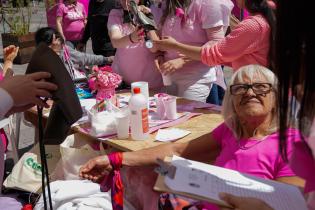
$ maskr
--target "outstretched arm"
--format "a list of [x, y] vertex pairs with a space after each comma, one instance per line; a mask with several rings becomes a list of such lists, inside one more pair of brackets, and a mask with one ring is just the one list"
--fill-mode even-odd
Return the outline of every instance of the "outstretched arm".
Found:
[[[174, 38], [170, 37], [163, 37], [163, 39], [161, 40], [154, 41], [154, 43], [157, 47], [159, 50], [163, 51], [172, 50], [177, 51], [181, 53], [194, 60], [201, 60], [201, 51], [202, 47], [200, 46], [196, 46], [184, 44], [177, 41]], [[219, 41], [224, 38], [224, 30], [223, 26], [220, 26], [212, 28], [206, 29], [207, 36], [209, 41], [204, 45], [211, 46], [215, 44]]]
[[[167, 156], [178, 155], [186, 158], [195, 160], [199, 161], [208, 162], [215, 159], [218, 154], [220, 150], [218, 143], [214, 141], [211, 134], [206, 135], [202, 136], [197, 139], [187, 143], [170, 143], [164, 144], [154, 147], [133, 152], [127, 152], [123, 153], [123, 159], [122, 164], [128, 166], [139, 166], [152, 165], [156, 164], [156, 158], [163, 159]], [[99, 156], [89, 161], [81, 167], [80, 172], [80, 176], [84, 178], [93, 180], [94, 181], [98, 181], [102, 176], [110, 171], [111, 167], [107, 156]]]

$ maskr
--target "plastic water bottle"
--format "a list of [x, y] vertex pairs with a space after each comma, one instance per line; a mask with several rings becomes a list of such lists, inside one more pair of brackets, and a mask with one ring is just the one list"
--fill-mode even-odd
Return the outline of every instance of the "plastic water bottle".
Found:
[[138, 87], [133, 88], [134, 95], [132, 95], [129, 101], [130, 117], [131, 137], [132, 139], [137, 140], [144, 140], [148, 139], [149, 135], [149, 128], [148, 115], [147, 100], [145, 96], [141, 94], [140, 88]]

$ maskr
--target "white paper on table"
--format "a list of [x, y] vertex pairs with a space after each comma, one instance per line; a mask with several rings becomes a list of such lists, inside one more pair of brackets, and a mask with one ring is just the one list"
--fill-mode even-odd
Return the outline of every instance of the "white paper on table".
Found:
[[80, 103], [82, 108], [85, 108], [85, 110], [89, 110], [96, 104], [96, 100], [95, 98], [92, 98], [88, 99], [80, 99]]
[[155, 138], [155, 140], [165, 142], [169, 141], [173, 141], [184, 137], [190, 134], [191, 132], [186, 130], [175, 128], [172, 128], [168, 129], [159, 129]]
[[222, 202], [217, 195], [221, 192], [224, 192], [243, 197], [254, 197], [263, 200], [270, 205], [273, 209], [280, 210], [308, 210], [304, 199], [301, 193], [297, 187], [290, 185], [270, 180], [268, 180], [240, 173], [236, 171], [198, 162], [185, 159], [174, 155], [171, 164], [177, 167], [174, 179], [165, 176], [165, 184], [173, 190], [197, 195], [213, 199]]

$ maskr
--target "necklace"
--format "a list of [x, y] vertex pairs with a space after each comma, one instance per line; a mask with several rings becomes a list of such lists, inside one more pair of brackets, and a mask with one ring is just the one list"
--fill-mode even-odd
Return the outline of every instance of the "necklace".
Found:
[[266, 140], [269, 135], [268, 135], [264, 137], [260, 140], [256, 140], [257, 142], [252, 145], [249, 146], [241, 145], [241, 140], [239, 139], [237, 140], [238, 148], [242, 150], [247, 150], [252, 148], [257, 145]]

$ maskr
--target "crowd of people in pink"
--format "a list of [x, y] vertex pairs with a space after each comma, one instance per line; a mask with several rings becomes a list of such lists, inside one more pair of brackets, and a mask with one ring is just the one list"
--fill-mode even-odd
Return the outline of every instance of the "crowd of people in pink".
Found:
[[[280, 209], [315, 210], [315, 123], [315, 89], [313, 83], [315, 63], [314, 31], [308, 22], [313, 4], [305, 1], [281, 0], [91, 0], [87, 1], [65, 0], [47, 8], [47, 26], [37, 29], [34, 36], [36, 48], [27, 70], [25, 75], [15, 75], [13, 62], [19, 53], [19, 46], [11, 45], [3, 48], [3, 64], [0, 69], [0, 190], [0, 209], [56, 209], [60, 210], [101, 209], [188, 210], [199, 209], [276, 210]], [[222, 182], [240, 191], [253, 190], [252, 194], [235, 194], [225, 190], [214, 193], [209, 189], [207, 198], [194, 191], [179, 193], [169, 185], [169, 191], [152, 189], [157, 177], [153, 173], [154, 169], [169, 179], [175, 179], [177, 175], [170, 175], [177, 162], [162, 162], [168, 157], [178, 157], [232, 170], [241, 175], [283, 184], [283, 188], [294, 186], [296, 196], [289, 201], [301, 206], [297, 209], [266, 198], [278, 189], [260, 191], [260, 196], [254, 192], [261, 190], [226, 181], [223, 174], [216, 177], [218, 183], [210, 183], [209, 188], [217, 186]], [[14, 173], [19, 173], [22, 180], [30, 175], [21, 169], [24, 154], [10, 172], [4, 164], [10, 142], [4, 124], [18, 113], [34, 111], [37, 105], [36, 116], [41, 116], [40, 111], [44, 108], [50, 111], [44, 131], [41, 124], [35, 125], [39, 133], [34, 145], [39, 145], [37, 184], [47, 188], [34, 192], [22, 187], [10, 187]], [[83, 133], [82, 139], [91, 138], [88, 149], [81, 149], [92, 154], [84, 156], [84, 152], [74, 158], [74, 154], [62, 152], [73, 133]], [[60, 146], [60, 159], [53, 172], [49, 170], [49, 155], [43, 153], [45, 146]], [[204, 121], [196, 121], [187, 127], [185, 123], [209, 113], [220, 117], [221, 122], [208, 118], [217, 125], [204, 134]], [[203, 188], [197, 184], [200, 171], [187, 175], [190, 187]], [[65, 171], [72, 165], [76, 167], [69, 179]], [[86, 46], [91, 37], [93, 53], [87, 53]], [[70, 164], [65, 165], [66, 155], [73, 158]], [[123, 149], [125, 145], [133, 144], [135, 149]], [[160, 138], [168, 142], [154, 144]], [[188, 140], [181, 139], [188, 135], [195, 137]], [[77, 145], [71, 139], [73, 146], [83, 147], [81, 142]], [[80, 113], [74, 113], [79, 103]], [[184, 186], [186, 180], [182, 179], [178, 182]], [[49, 70], [53, 65], [61, 68]], [[46, 137], [56, 135], [56, 139]], [[171, 135], [179, 135], [178, 140]], [[142, 136], [138, 140], [133, 136]], [[165, 186], [169, 183], [165, 177]], [[210, 112], [200, 111], [205, 108]], [[49, 185], [48, 175], [52, 180]], [[14, 195], [9, 194], [11, 189]]]

